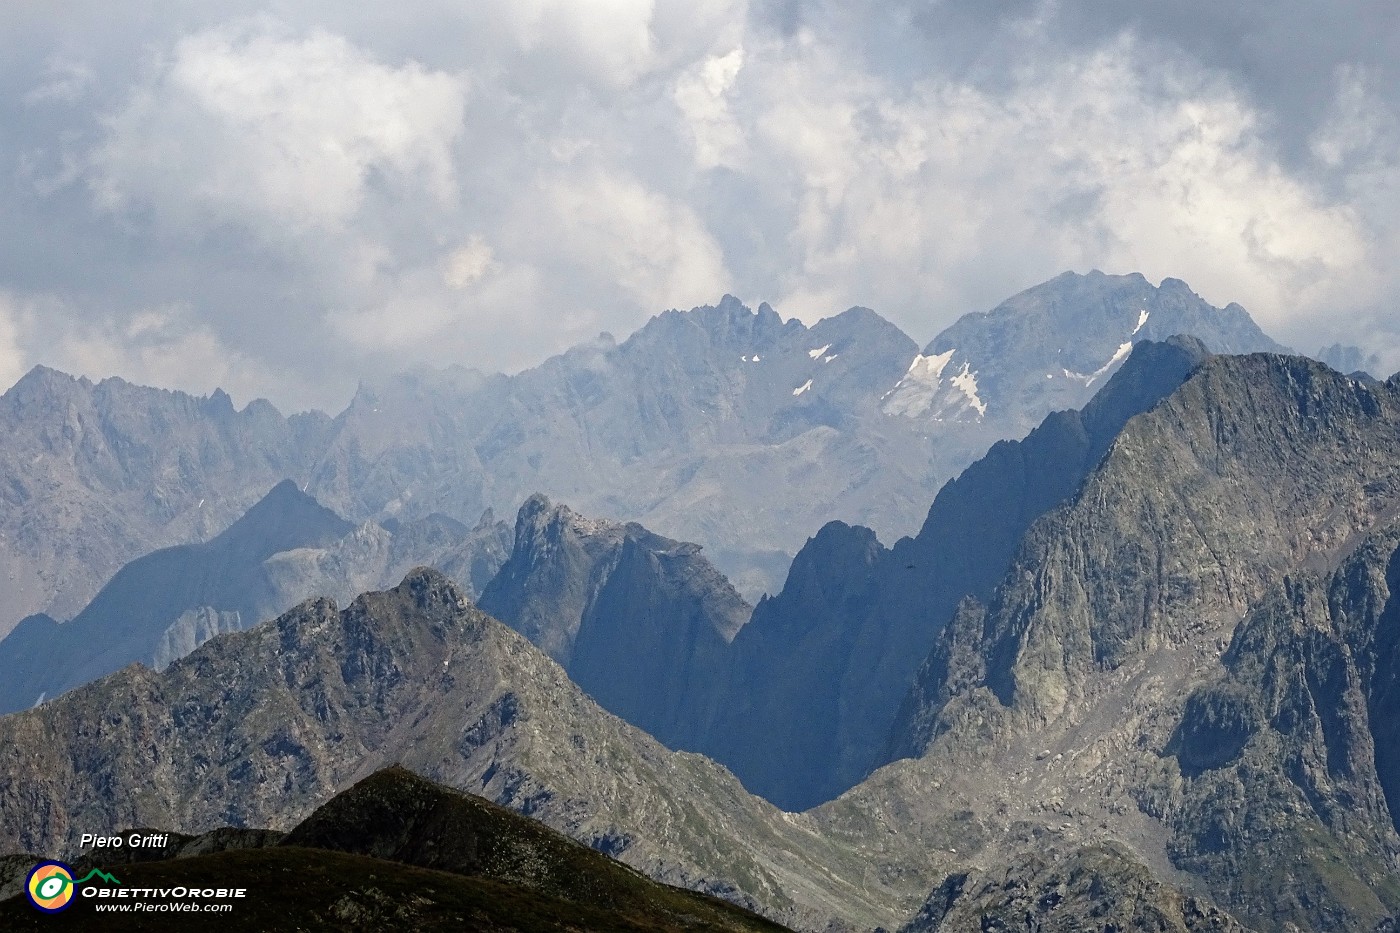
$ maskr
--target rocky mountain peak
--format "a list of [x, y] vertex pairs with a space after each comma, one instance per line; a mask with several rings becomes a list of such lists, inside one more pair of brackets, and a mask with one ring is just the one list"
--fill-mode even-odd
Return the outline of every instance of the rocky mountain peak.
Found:
[[[872, 530], [861, 526], [852, 526], [840, 521], [832, 521], [822, 527], [797, 554], [791, 566], [785, 586], [775, 599], [838, 605], [865, 595], [862, 588], [851, 592], [848, 581], [862, 577], [887, 552]], [[834, 565], [849, 569], [849, 575], [834, 576], [829, 572]]]
[[[1129, 420], [1070, 502], [1032, 525], [981, 620], [972, 624], [988, 633], [982, 651], [989, 689], [1031, 729], [1087, 715], [1094, 674], [1113, 671], [1160, 651], [1224, 638], [1271, 581], [1290, 571], [1332, 567], [1400, 506], [1400, 485], [1387, 465], [1400, 453], [1400, 396], [1394, 388], [1349, 378], [1305, 358], [1262, 353], [1243, 356], [1217, 355], [1205, 360], [1177, 390], [1149, 411]], [[943, 724], [967, 711], [956, 700]], [[948, 677], [950, 653], [938, 667]]]
[[280, 482], [222, 534], [233, 548], [251, 547], [269, 554], [294, 547], [302, 547], [312, 543], [327, 543], [354, 531], [355, 525], [323, 506], [313, 497], [305, 493], [295, 481], [288, 479]]
[[516, 529], [516, 548], [527, 555], [561, 546], [568, 537], [586, 537], [603, 535], [619, 539], [626, 531], [621, 524], [585, 517], [563, 503], [556, 504], [543, 494], [535, 493], [525, 500], [517, 514]]
[[415, 610], [431, 622], [455, 618], [470, 605], [467, 595], [460, 586], [440, 571], [432, 567], [420, 566], [409, 571], [399, 585], [388, 592], [391, 596], [409, 601]]
[[3, 394], [7, 396], [33, 398], [52, 393], [62, 393], [76, 389], [92, 389], [92, 383], [85, 377], [75, 377], [39, 363], [33, 367]]
[[481, 596], [480, 607], [520, 632], [561, 664], [601, 705], [670, 744], [686, 746], [698, 724], [691, 705], [695, 693], [708, 685], [731, 641], [749, 619], [751, 609], [725, 577], [704, 557], [699, 546], [662, 537], [635, 523], [622, 524], [585, 518], [536, 494], [520, 510], [514, 551]]
[[1068, 272], [1010, 298], [991, 311], [967, 314], [937, 336], [924, 350], [907, 378], [911, 388], [898, 398], [901, 412], [957, 419], [1018, 420], [1028, 428], [1052, 410], [1082, 407], [1141, 340], [1163, 340], [1177, 334], [1193, 334], [1213, 353], [1282, 352], [1286, 349], [1266, 337], [1240, 305], [1213, 308], [1179, 279], [1166, 279], [1156, 288], [1140, 274], [1108, 275], [1096, 270], [1084, 275]]
[[640, 330], [621, 344], [621, 350], [634, 352], [652, 348], [673, 352], [677, 349], [688, 349], [693, 352], [722, 350], [726, 352], [739, 351], [739, 355], [749, 355], [770, 349], [784, 331], [783, 320], [767, 302], [754, 311], [733, 295], [725, 295], [717, 305], [698, 306], [689, 310], [669, 310], [653, 318]]

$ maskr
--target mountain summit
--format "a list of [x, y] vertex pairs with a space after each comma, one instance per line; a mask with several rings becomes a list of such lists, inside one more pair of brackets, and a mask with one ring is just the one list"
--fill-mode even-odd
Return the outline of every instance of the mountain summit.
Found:
[[1014, 296], [990, 311], [965, 315], [932, 340], [913, 363], [904, 380], [890, 394], [883, 406], [888, 413], [965, 420], [988, 420], [1004, 425], [1004, 436], [1019, 437], [1014, 425], [1030, 427], [1054, 410], [1082, 407], [1141, 340], [1163, 340], [1178, 333], [1194, 336], [1214, 353], [1288, 352], [1264, 334], [1238, 303], [1216, 309], [1179, 280], [1167, 278], [1154, 288], [1141, 274], [1107, 275], [1096, 270], [1084, 275], [1069, 272]]

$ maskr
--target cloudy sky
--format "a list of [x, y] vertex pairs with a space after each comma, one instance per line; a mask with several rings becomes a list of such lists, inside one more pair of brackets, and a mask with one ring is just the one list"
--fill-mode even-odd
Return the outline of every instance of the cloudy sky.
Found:
[[343, 406], [359, 376], [421, 364], [517, 369], [605, 329], [622, 338], [659, 310], [714, 302], [726, 291], [812, 322], [857, 303], [878, 309], [922, 343], [951, 321], [1070, 268], [1180, 277], [1215, 305], [1239, 300], [1275, 337], [1309, 352], [1334, 339], [1358, 344], [1400, 367], [1400, 34], [1393, 1], [1187, 0], [1132, 5], [1102, 0], [573, 0], [402, 0], [388, 7], [309, 0], [64, 0], [0, 4], [0, 383], [8, 385], [35, 363], [206, 393], [221, 384], [241, 403], [262, 394], [286, 409]]

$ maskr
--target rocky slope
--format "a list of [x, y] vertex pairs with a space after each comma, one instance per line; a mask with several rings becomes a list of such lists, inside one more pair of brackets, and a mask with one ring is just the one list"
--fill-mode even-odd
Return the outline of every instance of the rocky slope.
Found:
[[14, 851], [65, 851], [90, 826], [160, 826], [191, 834], [229, 824], [289, 830], [337, 792], [395, 761], [429, 778], [488, 797], [618, 857], [655, 878], [725, 895], [795, 925], [821, 926], [834, 916], [867, 926], [892, 925], [915, 907], [914, 892], [928, 884], [917, 848], [902, 852], [900, 873], [876, 877], [858, 850], [826, 842], [808, 818], [784, 814], [746, 793], [730, 774], [700, 756], [675, 753], [600, 709], [568, 680], [561, 668], [507, 627], [470, 607], [464, 593], [439, 573], [425, 569], [411, 573], [395, 591], [364, 595], [343, 612], [321, 599], [246, 632], [219, 636], [159, 674], [136, 665], [36, 709], [0, 718], [0, 837]]
[[729, 656], [706, 681], [722, 699], [703, 698], [694, 704], [700, 718], [716, 711], [692, 746], [727, 764], [754, 791], [788, 809], [804, 809], [835, 797], [889, 759], [888, 736], [918, 668], [961, 599], [988, 599], [1010, 563], [1020, 538], [1036, 519], [1072, 496], [1131, 417], [1152, 407], [1180, 386], [1207, 354], [1199, 342], [1186, 338], [1163, 343], [1142, 342], [1083, 410], [1054, 413], [1022, 441], [1001, 442], [939, 492], [918, 535], [886, 550], [868, 529], [834, 523], [823, 528], [796, 557], [782, 593], [759, 602], [748, 625], [735, 638]]
[[1025, 930], [1041, 933], [1081, 933], [1085, 931], [1160, 933], [1250, 933], [1240, 922], [1202, 898], [1184, 894], [1159, 881], [1126, 851], [1114, 846], [1093, 846], [1062, 853], [1027, 852], [1010, 865], [992, 872], [962, 872], [949, 876], [933, 893], [918, 914], [900, 933], [947, 933]]
[[888, 759], [887, 737], [916, 671], [959, 601], [968, 595], [986, 599], [1006, 569], [1022, 534], [1035, 519], [1070, 497], [1130, 417], [1149, 408], [1176, 389], [1207, 354], [1192, 337], [1142, 343], [1083, 411], [1055, 413], [1023, 441], [1001, 442], [938, 495], [919, 535], [886, 550], [870, 530], [831, 522], [809, 541], [792, 564], [780, 595], [762, 600], [747, 628], [748, 609], [694, 547], [658, 537], [639, 526], [588, 519], [536, 496], [520, 512], [513, 555], [483, 596], [481, 607], [519, 630], [563, 665], [573, 678], [605, 707], [674, 747], [698, 751], [729, 766], [751, 790], [792, 811], [830, 800]]
[[[833, 519], [862, 523], [892, 537], [914, 530], [933, 493], [997, 439], [1020, 437], [1054, 409], [1082, 407], [1139, 342], [1190, 332], [1217, 353], [1278, 349], [1236, 304], [1216, 310], [1174, 279], [1155, 289], [1141, 277], [1094, 274], [1061, 276], [984, 313], [965, 315], [919, 354], [915, 342], [869, 309], [855, 308], [811, 326], [784, 320], [765, 304], [753, 312], [729, 296], [715, 306], [662, 314], [620, 345], [606, 336], [511, 378], [455, 373], [409, 377], [364, 390], [333, 426], [334, 440], [311, 482], [312, 491], [346, 515], [409, 514], [432, 507], [452, 514], [486, 505], [507, 509], [538, 490], [586, 513], [633, 521], [677, 539], [700, 542], [745, 593], [776, 592], [791, 556], [811, 530]], [[443, 438], [457, 438], [458, 452], [446, 453]]]
[[830, 518], [834, 503], [879, 525], [907, 525], [932, 481], [931, 466], [995, 438], [977, 425], [958, 430], [960, 440], [934, 445], [920, 424], [891, 420], [878, 411], [879, 396], [898, 381], [917, 351], [915, 342], [871, 311], [856, 308], [811, 326], [784, 320], [765, 304], [754, 311], [728, 296], [716, 306], [665, 312], [620, 344], [605, 336], [512, 377], [479, 377], [463, 372], [405, 377], [364, 388], [334, 424], [326, 453], [309, 482], [311, 491], [346, 515], [411, 517], [431, 508], [458, 516], [487, 506], [510, 510], [536, 491], [563, 500], [585, 513], [635, 521], [679, 539], [697, 541], [746, 588], [769, 588], [808, 529]]
[[1333, 573], [1291, 575], [1255, 606], [1240, 626], [1222, 658], [1224, 670], [1189, 695], [1158, 775], [1141, 793], [1141, 804], [1174, 830], [1170, 853], [1177, 865], [1205, 878], [1269, 927], [1304, 921], [1314, 929], [1375, 929], [1400, 909], [1400, 728], [1400, 692], [1397, 688], [1400, 646], [1400, 527], [1392, 527], [1368, 540]]

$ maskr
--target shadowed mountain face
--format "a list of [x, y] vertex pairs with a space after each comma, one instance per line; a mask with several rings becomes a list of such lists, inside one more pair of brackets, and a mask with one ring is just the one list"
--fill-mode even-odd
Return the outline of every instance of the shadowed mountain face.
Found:
[[866, 529], [829, 525], [800, 554], [783, 592], [757, 606], [750, 624], [735, 639], [726, 713], [709, 733], [705, 750], [734, 769], [751, 789], [789, 809], [805, 809], [838, 795], [889, 759], [888, 736], [919, 665], [964, 597], [987, 599], [1006, 570], [1022, 534], [1038, 518], [1072, 496], [1130, 417], [1149, 409], [1178, 388], [1207, 354], [1199, 342], [1186, 337], [1163, 344], [1142, 343], [1084, 410], [1055, 413], [1022, 441], [1002, 442], [940, 491], [919, 534], [885, 551]]
[[1053, 409], [1080, 407], [1103, 385], [1136, 341], [1193, 332], [1214, 352], [1275, 348], [1236, 306], [1213, 310], [1178, 282], [1153, 289], [1140, 276], [1064, 275], [983, 314], [967, 315], [920, 353], [914, 341], [873, 312], [857, 307], [809, 327], [727, 297], [716, 306], [662, 313], [621, 345], [603, 337], [513, 376], [490, 376], [458, 369], [408, 374], [364, 387], [334, 420], [318, 413], [285, 418], [263, 401], [236, 412], [223, 392], [204, 399], [107, 380], [96, 385], [39, 367], [0, 398], [0, 577], [0, 635], [27, 614], [72, 618], [124, 564], [159, 548], [206, 540], [237, 518], [277, 481], [287, 477], [350, 522], [410, 522], [440, 514], [470, 524], [488, 507], [507, 514], [537, 490], [592, 514], [639, 522], [677, 539], [699, 542], [745, 595], [776, 592], [791, 558], [812, 530], [832, 520], [864, 524], [889, 538], [914, 531], [936, 489], [1000, 438], [1019, 437]]
[[[83, 859], [75, 867], [79, 874], [94, 866], [119, 874], [125, 887], [166, 887], [202, 885], [247, 887], [251, 896], [236, 903], [234, 914], [201, 921], [201, 927], [292, 931], [324, 928], [513, 931], [572, 929], [586, 931], [779, 931], [783, 928], [721, 900], [656, 883], [612, 859], [513, 812], [424, 779], [396, 766], [373, 774], [327, 802], [288, 834], [227, 829], [181, 840], [174, 851], [115, 850], [112, 859]], [[0, 921], [6, 929], [52, 928], [52, 923], [101, 924], [108, 929], [189, 929], [189, 918], [178, 914], [136, 916], [130, 926], [96, 915], [91, 899], [83, 899], [57, 919], [39, 915], [18, 897], [0, 905]]]
[[0, 689], [0, 712], [13, 712], [114, 671], [136, 659], [149, 663], [174, 649], [163, 641], [201, 641], [214, 634], [243, 627], [263, 609], [272, 609], [276, 593], [262, 570], [262, 562], [274, 554], [294, 548], [326, 545], [353, 530], [353, 526], [300, 492], [292, 481], [283, 481], [227, 530], [206, 543], [180, 546], [152, 553], [123, 568], [76, 619], [60, 625], [49, 619], [28, 619], [0, 643], [0, 668], [7, 674]]
[[705, 700], [711, 679], [728, 663], [728, 647], [752, 611], [727, 581], [701, 554], [698, 546], [662, 538], [634, 523], [626, 525], [587, 519], [538, 495], [526, 501], [518, 516], [514, 551], [480, 599], [480, 608], [514, 627], [567, 669], [569, 676], [605, 708], [674, 747], [690, 748], [707, 710], [694, 705]]
[[373, 523], [356, 528], [299, 490], [293, 482], [284, 480], [227, 530], [207, 542], [164, 549], [142, 557], [123, 568], [78, 616], [62, 625], [44, 616], [26, 619], [0, 643], [0, 713], [23, 709], [139, 660], [159, 669], [221, 632], [238, 631], [312, 596], [324, 594], [342, 598], [402, 576], [407, 569], [425, 562], [479, 576], [494, 570], [504, 558], [504, 525], [486, 520], [473, 530], [440, 515], [397, 527], [397, 535]]

